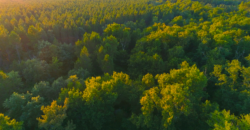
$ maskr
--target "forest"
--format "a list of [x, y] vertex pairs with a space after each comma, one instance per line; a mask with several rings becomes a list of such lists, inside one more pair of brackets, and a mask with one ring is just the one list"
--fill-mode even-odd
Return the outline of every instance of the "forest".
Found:
[[0, 0], [0, 130], [250, 130], [250, 0]]

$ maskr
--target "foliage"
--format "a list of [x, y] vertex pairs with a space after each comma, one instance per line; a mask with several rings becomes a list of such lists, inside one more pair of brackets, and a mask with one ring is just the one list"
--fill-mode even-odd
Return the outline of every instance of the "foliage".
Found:
[[5, 0], [0, 0], [0, 112], [6, 115], [0, 114], [0, 129], [60, 129], [71, 130], [75, 129], [98, 130], [165, 130], [200, 129], [204, 130], [211, 129], [249, 129], [250, 97], [250, 31], [250, 4], [249, 0], [100, 0], [17, 0], [13, 1]]
[[42, 115], [42, 120], [41, 118], [37, 118], [38, 122], [39, 122], [38, 124], [39, 128], [45, 128], [47, 130], [51, 130], [62, 129], [62, 125], [61, 127], [63, 121], [66, 117], [66, 111], [68, 107], [68, 99], [65, 99], [64, 106], [59, 106], [56, 101], [53, 101], [51, 104], [51, 106], [47, 106], [47, 107], [42, 106], [41, 109], [45, 115]]
[[11, 120], [8, 116], [3, 116], [5, 115], [1, 113], [0, 116], [0, 130], [6, 130], [4, 129], [13, 130], [22, 130], [22, 122], [18, 122], [14, 119]]

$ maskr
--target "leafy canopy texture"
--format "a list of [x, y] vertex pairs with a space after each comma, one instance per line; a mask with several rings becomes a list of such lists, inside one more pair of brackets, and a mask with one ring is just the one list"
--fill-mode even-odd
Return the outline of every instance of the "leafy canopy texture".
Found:
[[207, 122], [212, 129], [215, 130], [247, 130], [250, 128], [250, 115], [245, 115], [238, 118], [235, 116], [230, 114], [230, 111], [222, 110], [224, 111], [213, 111], [215, 112], [211, 113], [211, 117]]
[[[57, 102], [55, 101], [52, 102], [51, 105], [46, 107], [42, 106], [41, 109], [43, 111], [44, 115], [42, 115], [42, 118], [37, 118], [38, 122], [38, 124], [39, 128], [43, 128], [47, 130], [51, 130], [64, 129], [62, 126], [63, 121], [66, 117], [66, 111], [68, 107], [68, 99], [66, 98], [64, 102], [64, 106], [57, 105]], [[70, 129], [68, 128], [66, 127], [66, 129]], [[71, 128], [74, 129], [74, 128], [75, 127]], [[71, 123], [70, 125], [72, 125]]]
[[138, 116], [140, 122], [141, 121], [141, 125], [153, 129], [157, 123], [159, 126], [157, 127], [166, 129], [173, 126], [170, 126], [183, 114], [187, 116], [188, 115], [193, 113], [196, 105], [201, 104], [201, 98], [206, 95], [203, 89], [206, 85], [207, 79], [203, 73], [199, 71], [199, 70], [195, 65], [191, 66], [186, 62], [183, 62], [180, 69], [176, 70], [177, 69], [171, 70], [169, 74], [162, 74], [155, 77], [158, 82], [158, 86], [153, 87], [148, 90], [144, 92], [144, 96], [141, 98], [140, 102], [142, 106], [141, 111], [142, 109], [142, 114]]
[[10, 117], [6, 116], [3, 115], [5, 114], [0, 113], [0, 130], [22, 130], [22, 126], [23, 122], [18, 122], [14, 119], [11, 120]]
[[250, 130], [249, 122], [250, 104], [250, 0], [0, 0], [0, 114], [0, 130], [18, 129], [27, 130], [122, 130], [207, 130], [211, 129], [224, 130]]

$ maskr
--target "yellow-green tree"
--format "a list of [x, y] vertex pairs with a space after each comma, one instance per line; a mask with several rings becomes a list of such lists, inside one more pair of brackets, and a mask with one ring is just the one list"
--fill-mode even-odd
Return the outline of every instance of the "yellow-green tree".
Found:
[[238, 117], [234, 115], [230, 114], [230, 111], [222, 110], [224, 111], [217, 111], [217, 110], [212, 113], [211, 114], [210, 118], [207, 122], [212, 130], [248, 130], [250, 127], [250, 116], [249, 114]]
[[10, 117], [6, 116], [3, 115], [5, 114], [0, 113], [0, 130], [20, 130], [24, 129], [22, 127], [23, 122], [18, 122], [14, 119], [11, 120]]
[[[44, 107], [43, 105], [41, 108], [42, 112], [43, 110], [44, 115], [42, 115], [42, 118], [37, 118], [38, 122], [38, 124], [39, 128], [43, 128], [47, 130], [53, 130], [64, 129], [64, 126], [63, 128], [62, 124], [64, 120], [67, 117], [66, 112], [67, 108], [68, 110], [68, 98], [66, 98], [63, 106], [57, 105], [57, 101], [53, 101], [50, 106]], [[72, 125], [72, 123], [67, 124], [73, 126], [71, 129], [73, 130], [74, 129], [74, 125]], [[69, 129], [68, 127], [65, 128]]]
[[224, 109], [229, 110], [236, 115], [243, 114], [247, 114], [249, 113], [250, 95], [248, 87], [249, 77], [249, 67], [245, 67], [240, 64], [242, 63], [237, 60], [231, 60], [233, 61], [227, 63], [225, 66], [219, 65], [214, 65], [214, 70], [211, 74], [215, 77], [216, 77], [216, 81], [215, 82], [218, 87], [219, 85], [219, 88], [217, 88], [213, 97], [213, 100], [217, 102], [223, 110]]
[[207, 96], [203, 90], [206, 85], [207, 80], [205, 76], [195, 65], [191, 66], [186, 62], [183, 62], [180, 69], [175, 69], [171, 70], [169, 74], [165, 74], [157, 75], [156, 78], [158, 81], [158, 86], [153, 87], [150, 89], [145, 91], [143, 96], [140, 101], [142, 106], [141, 111], [142, 109], [142, 114], [137, 117], [134, 116], [132, 119], [137, 125], [139, 127], [146, 127], [150, 129], [169, 129], [174, 128], [174, 123], [179, 120], [180, 116], [183, 115], [196, 114], [196, 108], [201, 102], [201, 98]]

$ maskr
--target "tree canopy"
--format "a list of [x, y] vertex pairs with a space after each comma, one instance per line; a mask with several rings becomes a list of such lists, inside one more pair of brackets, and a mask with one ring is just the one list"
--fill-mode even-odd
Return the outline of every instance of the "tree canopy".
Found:
[[28, 129], [37, 130], [41, 129], [50, 130], [175, 130], [250, 130], [250, 124], [250, 17], [250, 0], [244, 0], [52, 0], [0, 0], [0, 130], [24, 130]]

